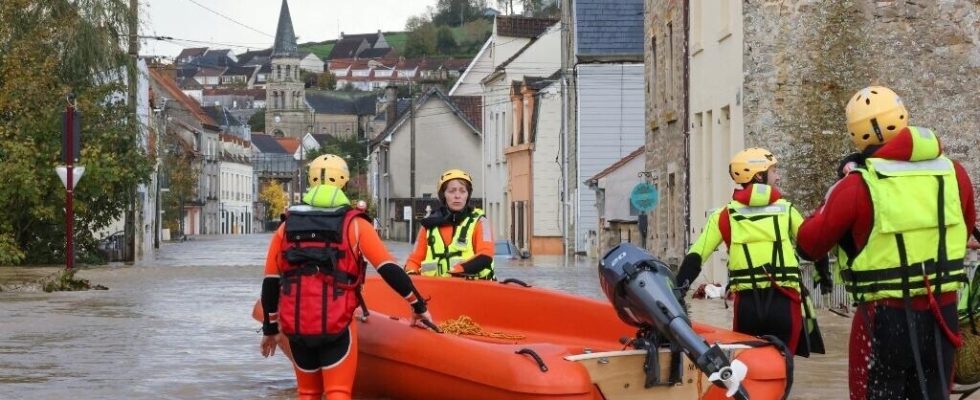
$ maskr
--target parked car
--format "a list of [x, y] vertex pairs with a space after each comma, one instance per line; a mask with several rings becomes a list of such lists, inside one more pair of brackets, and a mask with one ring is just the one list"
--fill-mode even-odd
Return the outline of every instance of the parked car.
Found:
[[528, 252], [518, 250], [514, 244], [508, 240], [504, 239], [497, 239], [494, 244], [494, 258], [514, 259], [527, 258], [530, 256]]

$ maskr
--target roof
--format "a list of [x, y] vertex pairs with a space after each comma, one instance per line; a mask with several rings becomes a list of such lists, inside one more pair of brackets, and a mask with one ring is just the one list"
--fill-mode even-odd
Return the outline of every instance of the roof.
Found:
[[[545, 31], [548, 27], [557, 23], [560, 19], [550, 18], [535, 18], [512, 15], [508, 16], [497, 15], [495, 21], [497, 36], [533, 38], [538, 36]], [[642, 10], [643, 0], [639, 0]], [[601, 2], [603, 0], [592, 0]]]
[[188, 65], [216, 67], [225, 67], [234, 65], [237, 59], [229, 49], [209, 49], [202, 55], [192, 60]]
[[[461, 120], [474, 134], [480, 135], [481, 131], [469, 120], [467, 116], [454, 102], [451, 98], [446, 95], [438, 87], [433, 86], [419, 98], [416, 104], [416, 109], [420, 108], [433, 96], [440, 99], [445, 102], [451, 113]], [[374, 146], [380, 143], [397, 131], [405, 122], [408, 118], [409, 113], [405, 112], [398, 117], [394, 123], [390, 123], [382, 132], [370, 141], [370, 145]]]
[[251, 97], [257, 100], [264, 100], [266, 97], [266, 91], [263, 89], [245, 89], [223, 88], [212, 88], [208, 89], [203, 89], [202, 96], [238, 96]]
[[482, 122], [483, 110], [482, 106], [483, 96], [452, 96], [451, 98], [453, 102], [464, 114], [472, 125], [478, 127], [482, 127]]
[[283, 0], [282, 3], [271, 58], [284, 57], [298, 57], [297, 43], [287, 2], [287, 0]]
[[222, 106], [204, 106], [202, 108], [205, 113], [215, 121], [216, 121], [219, 126], [239, 126], [243, 124], [240, 121], [232, 115]]
[[389, 56], [394, 52], [394, 48], [368, 48], [356, 55], [361, 58], [381, 58]]
[[263, 153], [284, 154], [288, 154], [287, 152], [273, 136], [259, 133], [251, 133], [251, 141], [259, 151]]
[[365, 42], [364, 38], [346, 38], [337, 41], [327, 58], [327, 59], [331, 60], [339, 58], [353, 58], [358, 55], [358, 51]]
[[289, 137], [282, 137], [278, 138], [274, 138], [285, 151], [289, 154], [295, 154], [301, 143], [299, 138]]
[[317, 90], [306, 90], [306, 100], [316, 113], [325, 114], [354, 115], [375, 115], [377, 99], [375, 94], [371, 93], [365, 94], [359, 94], [344, 92]]
[[224, 67], [203, 67], [198, 69], [194, 76], [221, 76], [224, 72], [226, 68]]
[[223, 75], [227, 76], [232, 75], [238, 75], [251, 76], [255, 71], [258, 66], [233, 66], [228, 68], [224, 71]]
[[177, 55], [176, 59], [180, 60], [181, 59], [191, 57], [189, 58], [197, 57], [203, 54], [207, 51], [208, 47], [201, 47], [197, 48], [185, 48]]
[[580, 0], [575, 2], [575, 31], [577, 42], [577, 53], [579, 57], [625, 56], [638, 57], [642, 59], [644, 51], [644, 0], [620, 0], [616, 1], [600, 0]]
[[645, 145], [643, 145], [626, 156], [595, 175], [586, 181], [596, 182], [600, 179], [610, 174], [629, 162], [639, 156], [643, 154], [645, 150]]
[[265, 63], [271, 55], [272, 49], [269, 49], [248, 51], [237, 56], [240, 65], [257, 65]]
[[155, 82], [166, 92], [166, 96], [181, 104], [185, 108], [204, 126], [216, 127], [218, 126], [214, 120], [204, 112], [197, 101], [183, 93], [181, 89], [177, 87], [176, 82], [170, 79], [165, 76], [155, 68], [149, 68], [148, 70], [151, 80]]
[[358, 41], [362, 39], [367, 41], [367, 42], [372, 48], [376, 45], [379, 38], [380, 38], [382, 34], [379, 30], [378, 32], [363, 34], [345, 34], [341, 31], [342, 40], [350, 39]]

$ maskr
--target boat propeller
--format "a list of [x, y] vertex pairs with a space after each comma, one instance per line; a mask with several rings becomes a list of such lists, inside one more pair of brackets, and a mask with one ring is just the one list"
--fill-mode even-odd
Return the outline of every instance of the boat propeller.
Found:
[[[748, 372], [747, 365], [737, 360], [731, 362], [718, 345], [709, 345], [693, 328], [682, 303], [683, 295], [674, 285], [674, 277], [668, 266], [642, 249], [629, 243], [622, 243], [606, 253], [599, 265], [600, 281], [604, 292], [616, 310], [621, 320], [640, 329], [634, 344], [637, 349], [646, 349], [648, 353], [645, 368], [647, 372], [647, 386], [680, 383], [680, 369], [677, 360], [678, 353], [682, 352], [717, 386], [726, 390], [726, 396], [738, 399], [749, 399], [748, 393], [741, 385]], [[661, 383], [658, 358], [659, 348], [669, 346], [672, 351], [672, 370], [667, 383]]]
[[717, 384], [720, 383], [727, 389], [726, 394], [727, 397], [733, 397], [741, 386], [741, 383], [747, 374], [748, 368], [745, 364], [738, 360], [732, 361], [730, 366], [724, 367], [720, 370], [711, 374], [708, 378], [708, 380]]

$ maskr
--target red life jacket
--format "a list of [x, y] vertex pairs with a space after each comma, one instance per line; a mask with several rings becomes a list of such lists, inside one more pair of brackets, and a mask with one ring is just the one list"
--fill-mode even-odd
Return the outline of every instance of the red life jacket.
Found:
[[360, 254], [352, 249], [346, 233], [354, 218], [368, 218], [363, 211], [346, 207], [335, 209], [325, 209], [303, 206], [290, 209], [285, 225], [283, 252], [288, 265], [280, 271], [281, 279], [279, 310], [279, 319], [281, 331], [291, 338], [330, 339], [338, 337], [349, 325], [360, 298], [359, 290], [364, 281], [366, 264]]

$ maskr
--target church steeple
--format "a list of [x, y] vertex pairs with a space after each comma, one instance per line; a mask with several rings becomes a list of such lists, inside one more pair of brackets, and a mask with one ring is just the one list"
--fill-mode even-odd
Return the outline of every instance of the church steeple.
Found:
[[298, 58], [297, 43], [289, 10], [287, 0], [283, 0], [282, 4], [271, 58], [285, 57]]

